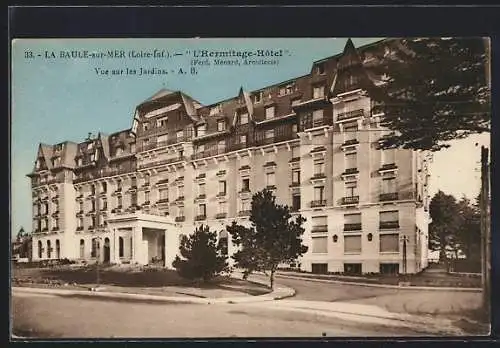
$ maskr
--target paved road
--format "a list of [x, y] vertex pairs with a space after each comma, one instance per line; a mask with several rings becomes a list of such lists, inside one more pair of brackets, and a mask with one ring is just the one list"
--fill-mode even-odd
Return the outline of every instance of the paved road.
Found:
[[234, 304], [201, 305], [197, 304], [168, 304], [75, 298], [23, 293], [13, 295], [13, 320], [14, 334], [25, 337], [64, 338], [96, 338], [125, 337], [136, 338], [227, 337], [321, 337], [324, 332], [328, 336], [419, 336], [423, 333], [410, 328], [400, 328], [392, 326], [384, 326], [377, 323], [363, 323], [331, 317], [326, 317], [313, 314], [273, 309], [274, 306]]
[[316, 282], [308, 280], [303, 280], [282, 278], [278, 276], [276, 282], [296, 289], [296, 296], [291, 299], [300, 300], [308, 300], [334, 302], [347, 302], [351, 303], [375, 305], [395, 313], [446, 315], [459, 314], [465, 310], [477, 308], [480, 306], [482, 294], [479, 292], [457, 292], [428, 290], [429, 291], [391, 288], [366, 287], [357, 285]]

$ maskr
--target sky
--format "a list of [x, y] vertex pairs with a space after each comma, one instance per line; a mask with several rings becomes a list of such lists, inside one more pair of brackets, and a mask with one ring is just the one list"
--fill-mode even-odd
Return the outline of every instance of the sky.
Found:
[[[22, 225], [27, 232], [32, 230], [32, 212], [30, 179], [25, 175], [32, 171], [39, 143], [55, 144], [66, 140], [82, 142], [89, 132], [111, 133], [131, 127], [135, 106], [161, 89], [181, 90], [203, 104], [209, 104], [236, 96], [241, 86], [247, 90], [253, 90], [310, 73], [312, 61], [328, 57], [342, 52], [347, 38], [266, 39], [33, 39], [17, 39], [12, 42], [11, 171], [11, 232], [14, 236]], [[430, 190], [431, 195], [440, 190], [458, 197], [464, 196], [473, 199], [479, 191], [479, 171], [480, 145], [490, 145], [489, 133], [451, 142], [451, 148], [436, 153], [431, 167]], [[196, 74], [191, 72], [195, 51], [217, 51], [234, 50], [240, 52], [262, 50], [279, 54], [281, 49], [282, 56], [263, 58], [278, 61], [278, 65], [243, 65], [237, 66], [195, 65]], [[138, 75], [141, 68], [168, 71], [167, 75]], [[381, 38], [352, 38], [356, 47], [376, 41]], [[90, 53], [105, 54], [109, 51], [117, 52], [114, 58], [88, 58]], [[67, 58], [71, 51], [87, 52], [87, 57]], [[152, 57], [144, 57], [148, 52]], [[125, 57], [119, 55], [123, 50]]]

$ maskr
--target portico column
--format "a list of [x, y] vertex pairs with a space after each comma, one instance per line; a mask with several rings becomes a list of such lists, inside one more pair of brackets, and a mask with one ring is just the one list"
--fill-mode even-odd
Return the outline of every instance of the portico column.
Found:
[[134, 248], [133, 253], [134, 262], [136, 262], [139, 264], [143, 265], [147, 264], [147, 260], [144, 259], [147, 254], [144, 249], [145, 249], [143, 241], [143, 235], [142, 226], [141, 224], [137, 224], [134, 228], [133, 233], [134, 242], [133, 243]]
[[116, 228], [113, 228], [112, 235], [112, 241], [111, 259], [113, 263], [119, 263], [119, 247], [118, 238], [119, 238], [117, 234]]
[[173, 268], [172, 263], [175, 259], [175, 258], [179, 253], [179, 237], [180, 233], [179, 232], [178, 227], [172, 226], [168, 228], [170, 229], [165, 230], [165, 268]]

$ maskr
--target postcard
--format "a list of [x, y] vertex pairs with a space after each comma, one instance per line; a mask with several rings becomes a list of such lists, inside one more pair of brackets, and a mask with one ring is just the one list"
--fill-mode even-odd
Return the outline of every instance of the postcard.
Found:
[[490, 136], [489, 39], [482, 38], [339, 38], [45, 39], [14, 39], [11, 46], [11, 181], [12, 337], [17, 339], [188, 338], [400, 337], [486, 335], [489, 331], [489, 150]]

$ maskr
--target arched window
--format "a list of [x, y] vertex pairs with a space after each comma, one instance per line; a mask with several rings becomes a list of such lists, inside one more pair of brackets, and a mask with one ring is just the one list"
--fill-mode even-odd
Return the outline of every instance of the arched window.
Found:
[[124, 241], [123, 237], [119, 237], [119, 258], [124, 257]]
[[51, 256], [51, 252], [52, 250], [51, 245], [51, 241], [49, 240], [47, 240], [47, 258], [49, 258], [50, 260]]
[[57, 238], [56, 243], [56, 258], [59, 259], [60, 259], [60, 242]]
[[85, 242], [82, 238], [80, 241], [80, 257], [82, 260], [85, 256]]
[[40, 241], [38, 241], [38, 258], [41, 259], [42, 257], [43, 249], [42, 242]]
[[92, 239], [91, 252], [91, 257], [95, 258], [96, 256], [97, 258], [97, 250], [99, 246], [98, 243], [99, 243], [97, 239], [95, 238]]

